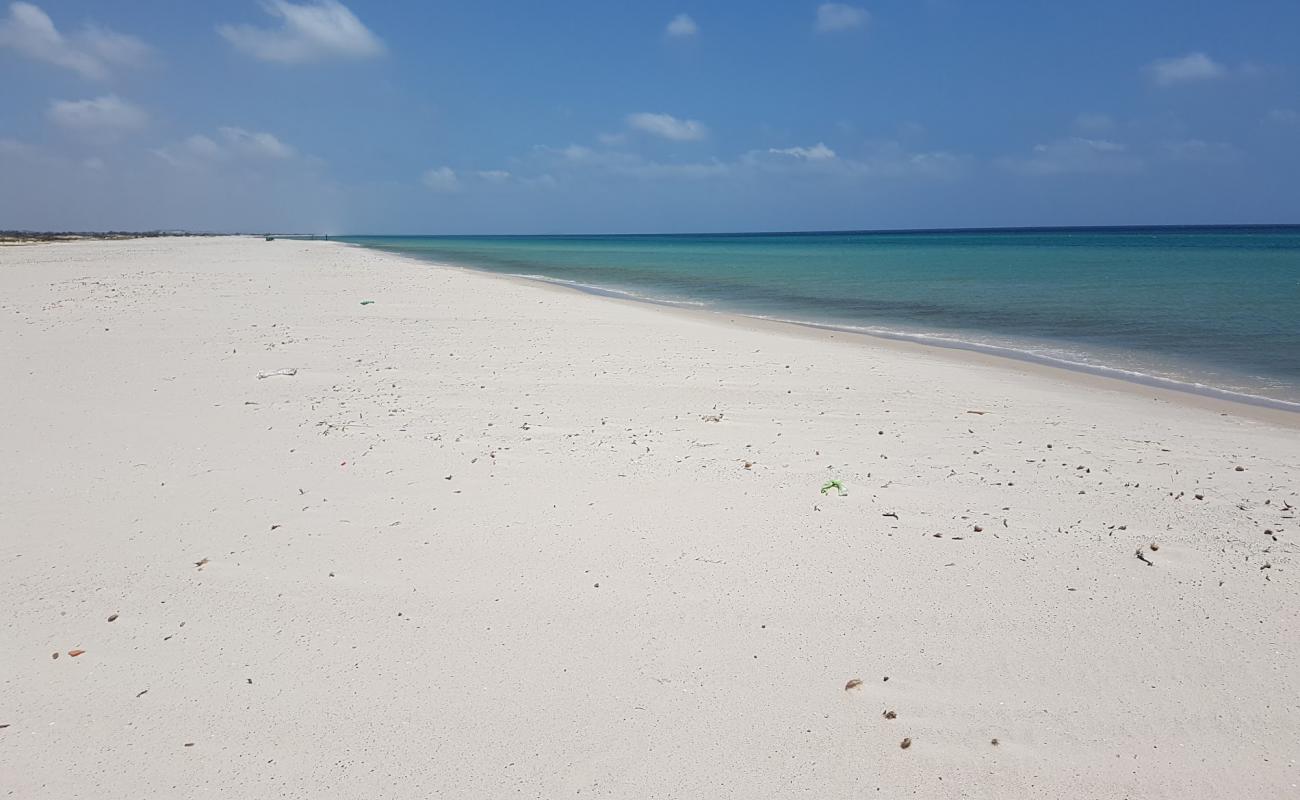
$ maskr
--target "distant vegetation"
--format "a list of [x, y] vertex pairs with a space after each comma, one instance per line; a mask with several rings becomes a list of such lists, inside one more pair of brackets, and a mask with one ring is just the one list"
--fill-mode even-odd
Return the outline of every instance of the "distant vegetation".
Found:
[[7, 244], [86, 240], [110, 240], [178, 236], [213, 236], [226, 234], [196, 233], [184, 231], [68, 231], [56, 232], [0, 230], [0, 243]]

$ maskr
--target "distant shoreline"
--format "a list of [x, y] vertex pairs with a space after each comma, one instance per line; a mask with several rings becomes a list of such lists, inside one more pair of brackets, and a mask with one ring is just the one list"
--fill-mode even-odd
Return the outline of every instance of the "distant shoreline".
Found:
[[1092, 233], [1191, 232], [1196, 231], [1219, 232], [1254, 232], [1300, 230], [1300, 222], [1290, 223], [1140, 224], [1128, 225], [1075, 225], [852, 229], [767, 230], [664, 232], [589, 232], [504, 233], [282, 233], [273, 231], [253, 232], [227, 232], [168, 230], [128, 231], [64, 231], [0, 230], [0, 244], [167, 237], [272, 236], [279, 238], [343, 239], [456, 238], [499, 238], [652, 237], [659, 238], [710, 236], [753, 237], [781, 237], [838, 235], [869, 236], [1024, 233]]
[[49, 243], [55, 242], [90, 241], [102, 240], [106, 241], [145, 238], [180, 237], [238, 235], [231, 234], [150, 231], [146, 232], [111, 231], [97, 232], [50, 232], [28, 231], [0, 231], [0, 245]]

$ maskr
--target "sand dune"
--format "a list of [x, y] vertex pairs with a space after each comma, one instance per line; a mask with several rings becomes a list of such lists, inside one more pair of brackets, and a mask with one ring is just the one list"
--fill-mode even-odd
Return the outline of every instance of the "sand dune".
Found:
[[0, 786], [11, 797], [943, 797], [1200, 798], [1289, 796], [1300, 782], [1300, 602], [1295, 573], [1300, 439], [1294, 418], [980, 357], [617, 301], [320, 242], [224, 238], [46, 244], [0, 249], [0, 418], [0, 574], [8, 604], [0, 636]]

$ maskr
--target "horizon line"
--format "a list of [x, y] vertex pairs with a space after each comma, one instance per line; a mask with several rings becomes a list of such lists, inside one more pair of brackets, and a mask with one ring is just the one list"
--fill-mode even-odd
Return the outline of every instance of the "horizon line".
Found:
[[1092, 231], [1134, 231], [1223, 229], [1244, 230], [1279, 229], [1300, 228], [1300, 222], [1282, 223], [1140, 224], [1116, 225], [1072, 225], [900, 228], [771, 230], [660, 232], [609, 232], [509, 233], [321, 233], [277, 234], [283, 236], [319, 236], [326, 235], [337, 238], [389, 238], [440, 237], [444, 238], [533, 237], [696, 236], [788, 236], [811, 235], [876, 235], [899, 234], [1047, 232]]

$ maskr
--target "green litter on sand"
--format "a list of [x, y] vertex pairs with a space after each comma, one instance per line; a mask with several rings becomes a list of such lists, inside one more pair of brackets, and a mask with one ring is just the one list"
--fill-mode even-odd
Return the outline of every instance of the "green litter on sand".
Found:
[[847, 492], [840, 481], [836, 480], [829, 480], [821, 489], [821, 494], [827, 494], [830, 489], [834, 488], [838, 490], [838, 495], [843, 496], [847, 495]]
[[363, 306], [367, 305], [374, 304], [375, 301], [371, 300], [364, 300], [359, 302]]

